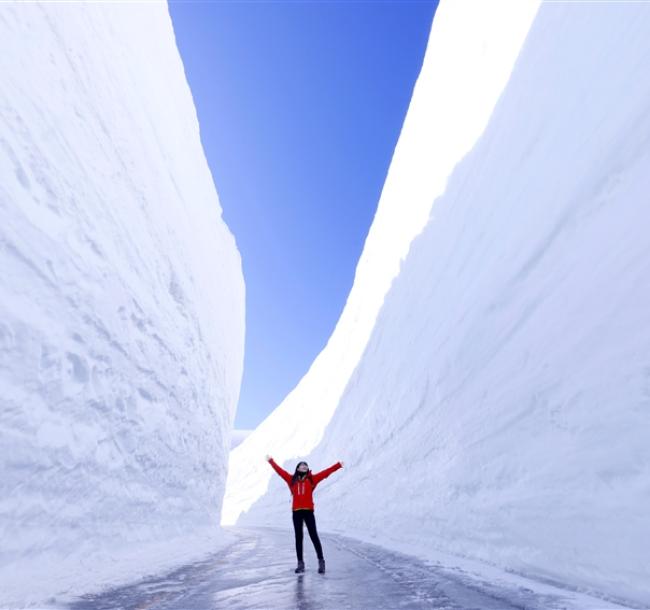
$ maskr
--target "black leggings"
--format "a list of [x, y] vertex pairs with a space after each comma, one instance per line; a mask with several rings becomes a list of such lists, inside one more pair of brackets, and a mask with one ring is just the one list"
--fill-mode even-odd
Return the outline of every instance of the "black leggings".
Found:
[[308, 532], [316, 551], [318, 559], [323, 559], [323, 553], [321, 544], [318, 535], [315, 521], [314, 510], [297, 510], [293, 511], [293, 522], [295, 534], [295, 540], [296, 552], [298, 561], [303, 561], [303, 522], [306, 524]]

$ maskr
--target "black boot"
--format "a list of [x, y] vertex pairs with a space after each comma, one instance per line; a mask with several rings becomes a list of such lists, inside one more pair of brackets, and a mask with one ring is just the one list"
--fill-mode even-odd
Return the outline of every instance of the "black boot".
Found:
[[319, 558], [319, 564], [318, 573], [322, 574], [325, 573], [325, 560], [321, 558], [320, 560]]
[[295, 573], [303, 573], [305, 570], [305, 566], [304, 561], [298, 561], [298, 565], [296, 569], [295, 568]]

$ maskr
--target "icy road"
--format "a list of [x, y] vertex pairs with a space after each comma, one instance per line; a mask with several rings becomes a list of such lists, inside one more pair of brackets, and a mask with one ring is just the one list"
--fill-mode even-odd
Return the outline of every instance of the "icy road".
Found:
[[204, 610], [226, 608], [230, 610], [285, 610], [361, 610], [478, 609], [482, 610], [586, 608], [619, 608], [623, 606], [537, 583], [527, 586], [514, 576], [506, 583], [473, 576], [461, 568], [448, 568], [340, 536], [321, 534], [328, 568], [326, 575], [318, 575], [316, 558], [309, 539], [305, 538], [306, 574], [294, 575], [293, 532], [266, 528], [230, 528], [239, 540], [215, 555], [169, 573], [94, 595], [85, 595], [65, 607], [74, 610], [142, 610], [146, 609]]

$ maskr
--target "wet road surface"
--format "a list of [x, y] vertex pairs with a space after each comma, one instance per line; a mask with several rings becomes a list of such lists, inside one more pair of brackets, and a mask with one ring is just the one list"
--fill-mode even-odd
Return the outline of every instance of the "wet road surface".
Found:
[[237, 528], [232, 530], [240, 538], [237, 542], [201, 561], [183, 566], [171, 572], [98, 594], [82, 596], [67, 606], [71, 610], [209, 610], [214, 609], [243, 610], [393, 610], [455, 609], [506, 610], [517, 608], [548, 610], [568, 607], [562, 594], [540, 595], [525, 587], [513, 585], [505, 587], [473, 579], [460, 570], [456, 573], [406, 555], [338, 536], [321, 534], [327, 565], [327, 574], [317, 574], [317, 561], [309, 538], [305, 536], [305, 574], [296, 576], [292, 532], [267, 528]]

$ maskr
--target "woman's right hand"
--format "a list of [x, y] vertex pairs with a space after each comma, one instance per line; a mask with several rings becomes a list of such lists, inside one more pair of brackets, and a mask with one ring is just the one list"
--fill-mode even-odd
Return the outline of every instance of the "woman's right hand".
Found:
[[266, 461], [269, 462], [267, 461], [271, 461], [272, 457], [271, 456], [267, 454], [265, 457], [266, 457]]

